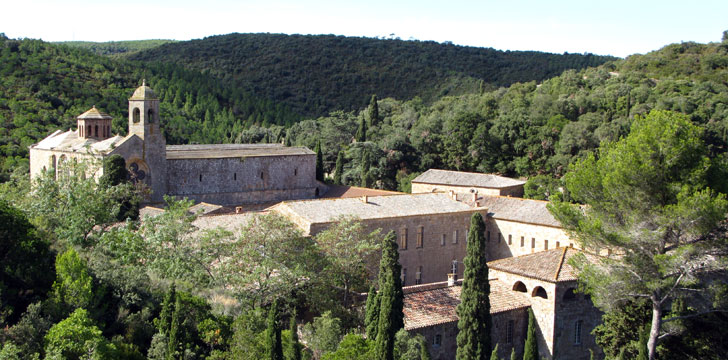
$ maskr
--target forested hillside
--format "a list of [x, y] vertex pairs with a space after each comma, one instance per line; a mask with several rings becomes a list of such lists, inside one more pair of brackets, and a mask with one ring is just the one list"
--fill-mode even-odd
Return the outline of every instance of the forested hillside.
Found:
[[134, 60], [170, 62], [209, 72], [224, 79], [233, 79], [257, 94], [288, 105], [305, 115], [312, 116], [325, 115], [334, 110], [351, 110], [361, 108], [372, 94], [399, 99], [410, 99], [418, 96], [428, 102], [442, 96], [478, 92], [481, 87], [492, 89], [518, 82], [541, 80], [558, 75], [565, 70], [596, 66], [614, 58], [603, 56], [572, 54], [560, 55], [529, 51], [500, 51], [489, 48], [466, 47], [433, 42], [386, 40], [328, 35], [231, 34], [196, 40], [166, 44], [130, 55]]
[[73, 41], [59, 42], [59, 44], [88, 49], [99, 55], [116, 55], [127, 54], [156, 47], [168, 43], [175, 42], [175, 40], [156, 39], [158, 40], [143, 40], [121, 41], [100, 42], [80, 41]]
[[[704, 141], [710, 148], [715, 161], [723, 161], [728, 139], [728, 42], [707, 44], [685, 43], [668, 45], [657, 51], [579, 71], [571, 70], [539, 84], [533, 81], [479, 94], [445, 97], [428, 106], [419, 99], [404, 101], [389, 99], [379, 100], [376, 110], [372, 106], [359, 112], [336, 112], [327, 117], [299, 122], [288, 130], [289, 142], [312, 147], [320, 139], [323, 149], [326, 171], [334, 171], [339, 150], [343, 152], [342, 181], [351, 184], [364, 184], [390, 189], [407, 189], [409, 180], [419, 172], [432, 168], [501, 173], [511, 176], [535, 177], [535, 184], [542, 183], [546, 187], [529, 195], [543, 198], [573, 160], [595, 149], [603, 142], [617, 140], [628, 132], [633, 118], [655, 109], [671, 110], [688, 114], [694, 123], [706, 128]], [[269, 129], [250, 128], [242, 138], [249, 139], [262, 138], [261, 132], [277, 133], [283, 130], [276, 127]]]
[[126, 134], [127, 99], [145, 77], [160, 98], [164, 132], [168, 143], [175, 144], [194, 142], [203, 143], [221, 143], [234, 141], [236, 134], [252, 124], [291, 124], [301, 118], [282, 105], [255, 96], [240, 87], [219, 80], [208, 75], [171, 64], [142, 64], [99, 56], [87, 50], [35, 40], [12, 40], [0, 34], [0, 179], [5, 179], [13, 168], [28, 161], [28, 147], [57, 129], [75, 128], [76, 117], [94, 105], [113, 116], [113, 133]]

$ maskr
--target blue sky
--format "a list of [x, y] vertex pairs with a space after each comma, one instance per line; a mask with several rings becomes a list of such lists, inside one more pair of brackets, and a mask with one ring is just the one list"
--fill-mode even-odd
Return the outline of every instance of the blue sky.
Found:
[[671, 43], [686, 41], [708, 42], [720, 41], [722, 32], [728, 29], [728, 1], [617, 0], [609, 1], [546, 1], [492, 0], [469, 1], [446, 0], [395, 1], [372, 0], [366, 1], [326, 0], [310, 1], [154, 0], [97, 0], [93, 1], [71, 0], [18, 0], [3, 4], [0, 14], [0, 31], [12, 38], [38, 38], [48, 41], [80, 40], [99, 41], [152, 39], [170, 39], [185, 40], [235, 32], [245, 33], [330, 34], [351, 36], [388, 37], [392, 34], [402, 39], [450, 41], [456, 44], [510, 50], [534, 50], [560, 53], [564, 52], [605, 54], [623, 57], [635, 53], [645, 53]]

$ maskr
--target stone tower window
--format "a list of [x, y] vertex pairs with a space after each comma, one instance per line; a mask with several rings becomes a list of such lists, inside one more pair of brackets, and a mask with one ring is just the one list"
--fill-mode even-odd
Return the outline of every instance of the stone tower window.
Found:
[[515, 291], [526, 293], [527, 291], [526, 285], [522, 282], [520, 281], [518, 281], [514, 284], [513, 289]]
[[581, 343], [581, 339], [582, 325], [583, 321], [578, 319], [575, 323], [574, 330], [574, 344], [576, 345], [580, 345]]
[[401, 229], [400, 230], [400, 248], [401, 250], [405, 250], [407, 249], [408, 235], [408, 230], [407, 228], [403, 228]]
[[297, 173], [297, 168], [294, 168], [294, 176], [298, 176], [297, 175], [298, 171]]
[[140, 121], [140, 112], [139, 108], [134, 108], [133, 113], [132, 119], [134, 123], [139, 123]]
[[149, 123], [153, 123], [154, 121], [154, 114], [153, 109], [148, 109], [147, 114], [146, 122]]
[[417, 232], [417, 248], [423, 248], [424, 228], [423, 226], [419, 226]]
[[548, 240], [544, 240], [544, 250], [548, 250]]
[[524, 236], [521, 236], [520, 242], [520, 246], [523, 247], [524, 247], [525, 240]]
[[99, 129], [98, 125], [95, 125], [94, 134], [95, 137], [99, 137]]
[[446, 234], [442, 234], [441, 239], [441, 246], [445, 246], [446, 244]]
[[452, 242], [453, 244], [457, 244], [458, 242], [458, 238], [459, 232], [458, 230], [454, 230], [453, 233], [453, 237]]
[[92, 136], [92, 127], [93, 126], [89, 125], [87, 127], [87, 133], [84, 135], [87, 137]]
[[539, 286], [538, 286], [533, 290], [532, 295], [532, 297], [540, 297], [544, 299], [548, 299], [547, 293], [545, 289], [543, 287]]
[[506, 343], [509, 344], [513, 343], [514, 323], [514, 321], [513, 320], [509, 320], [507, 324], [506, 333]]
[[508, 245], [512, 245], [512, 236], [510, 233], [508, 236]]
[[453, 274], [457, 274], [458, 272], [458, 262], [457, 260], [453, 260], [451, 264], [451, 273]]
[[199, 177], [199, 181], [202, 182], [202, 174], [200, 174]]
[[442, 335], [440, 334], [436, 334], [434, 338], [433, 347], [438, 348], [441, 346], [442, 340]]
[[237, 175], [238, 174], [234, 173], [234, 181], [238, 180], [237, 179]]

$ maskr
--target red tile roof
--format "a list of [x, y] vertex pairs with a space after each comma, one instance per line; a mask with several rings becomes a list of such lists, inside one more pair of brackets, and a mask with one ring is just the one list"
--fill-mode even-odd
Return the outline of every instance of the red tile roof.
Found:
[[584, 254], [591, 261], [597, 261], [595, 256], [570, 247], [562, 247], [525, 255], [492, 261], [488, 263], [490, 269], [496, 270], [554, 283], [568, 281], [573, 281], [577, 279], [577, 270], [568, 264], [568, 260], [575, 255], [580, 254]]
[[370, 196], [377, 196], [388, 195], [403, 194], [400, 192], [390, 191], [366, 188], [353, 186], [339, 185], [329, 185], [329, 190], [321, 198], [343, 198], [360, 197], [365, 195]]
[[[403, 288], [405, 293], [404, 302], [405, 330], [410, 330], [458, 321], [455, 309], [460, 302], [461, 285], [447, 286], [447, 282], [437, 283]], [[530, 303], [527, 297], [521, 293], [513, 291], [504, 284], [496, 279], [490, 279], [490, 294], [491, 314], [499, 313], [529, 307]]]

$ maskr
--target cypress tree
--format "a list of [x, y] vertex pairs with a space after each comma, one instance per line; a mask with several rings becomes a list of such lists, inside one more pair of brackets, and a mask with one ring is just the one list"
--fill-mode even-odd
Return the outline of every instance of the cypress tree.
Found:
[[158, 330], [161, 333], [167, 335], [170, 329], [172, 320], [175, 310], [176, 295], [176, 291], [174, 283], [173, 283], [166, 294], [162, 304], [162, 309], [159, 316], [159, 320], [157, 324]]
[[337, 185], [342, 185], [343, 166], [344, 158], [344, 153], [343, 151], [339, 151], [336, 162], [334, 179], [334, 183]]
[[490, 360], [499, 360], [497, 353], [498, 353], [498, 344], [496, 344], [496, 345], [493, 349], [490, 358]]
[[370, 156], [368, 150], [367, 152], [366, 150], [362, 156], [361, 175], [360, 173], [361, 179], [361, 187], [367, 188], [370, 184], [369, 183], [369, 172], [371, 167], [371, 163]]
[[316, 179], [319, 181], [323, 182], [324, 180], [324, 176], [323, 159], [321, 147], [320, 140], [318, 140], [315, 148], [316, 156]]
[[399, 262], [398, 245], [396, 241], [396, 236], [394, 231], [390, 231], [386, 236], [383, 242], [383, 250], [379, 272], [380, 304], [379, 324], [377, 332], [375, 347], [376, 358], [380, 360], [393, 360], [395, 334], [404, 327], [403, 302], [403, 295], [401, 279], [401, 266]]
[[285, 146], [287, 147], [291, 147], [292, 145], [290, 137], [290, 135], [287, 135], [285, 138]]
[[367, 128], [366, 121], [363, 117], [360, 119], [360, 123], [357, 131], [355, 135], [355, 138], [357, 142], [366, 142], [366, 136]]
[[372, 95], [370, 102], [369, 109], [369, 115], [368, 113], [370, 127], [371, 126], [372, 127], [377, 125], [379, 121], [379, 111], [378, 107], [377, 96], [376, 95]]
[[180, 337], [183, 335], [180, 331], [180, 327], [182, 323], [181, 314], [182, 309], [182, 305], [180, 295], [175, 293], [175, 297], [174, 312], [171, 321], [168, 337], [168, 344], [167, 359], [171, 360], [180, 358]]
[[290, 324], [289, 329], [291, 333], [291, 337], [290, 346], [288, 353], [288, 360], [302, 360], [301, 346], [298, 335], [296, 319], [297, 315], [295, 309], [291, 315]]
[[366, 304], [365, 327], [367, 338], [371, 340], [375, 340], [377, 335], [378, 323], [380, 308], [380, 295], [378, 294], [374, 285], [373, 284], [370, 288], [367, 298]]
[[510, 356], [510, 360], [517, 360], [516, 356], [515, 347], [512, 347], [511, 355]]
[[523, 360], [539, 360], [539, 355], [538, 346], [536, 332], [536, 324], [534, 315], [532, 310], [529, 308], [528, 310], [529, 318], [527, 334], [524, 347], [524, 353]]
[[488, 272], [487, 261], [485, 257], [486, 245], [484, 234], [485, 226], [482, 216], [477, 213], [472, 216], [467, 242], [467, 252], [464, 261], [465, 268], [461, 293], [461, 302], [457, 307], [458, 323], [457, 348], [456, 359], [460, 360], [479, 359], [487, 359], [491, 353], [491, 345], [490, 332], [492, 325], [490, 312]]
[[267, 337], [269, 357], [270, 360], [283, 360], [283, 353], [281, 337], [281, 329], [278, 323], [278, 312], [279, 304], [276, 298], [271, 306], [268, 316], [267, 327]]

